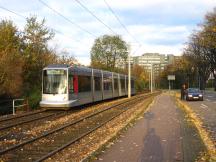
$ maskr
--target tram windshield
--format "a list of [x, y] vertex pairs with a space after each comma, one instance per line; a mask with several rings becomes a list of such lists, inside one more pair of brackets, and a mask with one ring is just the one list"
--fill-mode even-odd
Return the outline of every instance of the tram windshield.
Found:
[[43, 73], [43, 93], [46, 94], [66, 94], [67, 92], [67, 72], [66, 70], [58, 69], [51, 69], [47, 70], [44, 70]]

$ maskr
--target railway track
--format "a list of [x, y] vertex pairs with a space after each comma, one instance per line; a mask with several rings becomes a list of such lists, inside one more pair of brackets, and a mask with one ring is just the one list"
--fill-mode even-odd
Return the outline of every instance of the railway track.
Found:
[[19, 141], [22, 141], [27, 139], [28, 138], [33, 138], [28, 133], [31, 129], [47, 122], [48, 121], [52, 121], [56, 119], [60, 118], [67, 115], [67, 114], [71, 113], [71, 111], [67, 112], [63, 111], [38, 111], [38, 112], [23, 114], [21, 116], [15, 117], [8, 119], [4, 120], [6, 119], [0, 121], [0, 149], [4, 148], [5, 147], [9, 147], [15, 143], [13, 142], [19, 143]]
[[46, 110], [38, 110], [40, 111], [35, 111], [27, 113], [16, 115], [15, 116], [11, 115], [10, 116], [2, 117], [0, 118], [0, 122], [9, 121], [7, 120], [12, 120], [20, 118], [27, 116], [29, 116], [44, 112]]
[[24, 114], [24, 115], [11, 118], [7, 119], [0, 120], [0, 131], [14, 127], [20, 125], [32, 122], [46, 118], [60, 114], [62, 114], [62, 112], [53, 112], [39, 111], [39, 112], [28, 114]]
[[3, 160], [8, 161], [42, 161], [48, 158], [53, 155], [86, 136], [92, 132], [96, 130], [134, 106], [138, 102], [152, 95], [153, 94], [145, 95], [136, 96], [129, 100], [104, 108], [106, 109], [99, 110], [83, 117], [79, 119], [71, 121], [71, 122], [61, 126], [61, 127], [48, 131], [38, 136], [15, 145], [11, 146], [0, 151], [0, 156]]

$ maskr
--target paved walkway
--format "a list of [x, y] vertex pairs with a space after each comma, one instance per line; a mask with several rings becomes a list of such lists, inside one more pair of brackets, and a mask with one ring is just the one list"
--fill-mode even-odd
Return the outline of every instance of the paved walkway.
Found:
[[180, 127], [178, 113], [173, 99], [169, 95], [165, 94], [160, 94], [162, 95], [156, 97], [156, 101], [150, 109], [141, 120], [139, 120], [136, 124], [120, 137], [118, 141], [112, 146], [99, 156], [97, 161], [110, 162], [172, 162], [177, 162], [183, 161], [182, 148], [181, 144]]

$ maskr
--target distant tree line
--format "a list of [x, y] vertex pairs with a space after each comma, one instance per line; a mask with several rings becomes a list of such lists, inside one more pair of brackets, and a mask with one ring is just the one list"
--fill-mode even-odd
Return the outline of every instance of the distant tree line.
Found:
[[26, 25], [22, 31], [17, 28], [12, 21], [8, 20], [2, 20], [0, 23], [0, 98], [6, 98], [25, 97], [29, 98], [30, 102], [33, 107], [37, 105], [41, 95], [41, 90], [42, 70], [45, 66], [49, 64], [60, 63], [67, 63], [71, 64], [75, 61], [74, 57], [65, 55], [61, 55], [57, 54], [56, 50], [48, 47], [48, 42], [54, 37], [54, 33], [52, 30], [45, 26], [45, 20], [39, 21], [34, 16], [27, 18]]

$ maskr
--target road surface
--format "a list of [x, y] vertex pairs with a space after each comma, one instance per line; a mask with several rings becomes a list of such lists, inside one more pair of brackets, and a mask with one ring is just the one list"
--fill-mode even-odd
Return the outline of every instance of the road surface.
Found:
[[204, 94], [204, 101], [185, 101], [185, 103], [189, 105], [193, 110], [200, 118], [202, 121], [204, 125], [211, 134], [212, 137], [215, 142], [216, 140], [216, 92], [214, 92], [206, 91]]

